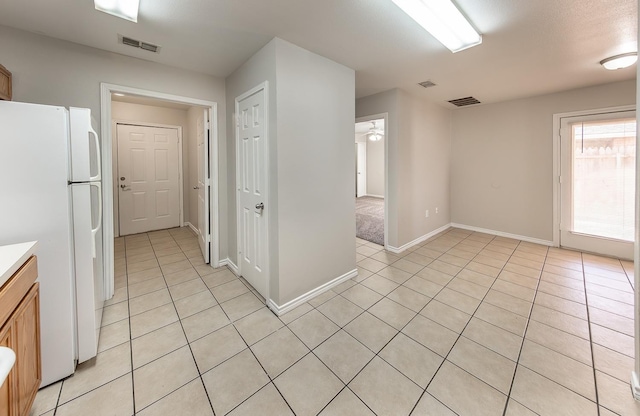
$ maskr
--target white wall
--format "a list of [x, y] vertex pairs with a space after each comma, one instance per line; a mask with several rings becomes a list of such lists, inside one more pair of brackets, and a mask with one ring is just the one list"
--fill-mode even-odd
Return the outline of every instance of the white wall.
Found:
[[[0, 62], [12, 72], [14, 100], [44, 104], [90, 108], [95, 119], [100, 123], [100, 83], [104, 82], [210, 101], [218, 102], [218, 137], [226, 137], [225, 100], [225, 89], [224, 80], [211, 76], [112, 53], [11, 28], [0, 26]], [[220, 230], [221, 252], [226, 254], [226, 147], [221, 143], [219, 150], [220, 178], [219, 182], [220, 196]]]
[[367, 166], [367, 194], [370, 195], [384, 197], [385, 193], [384, 182], [384, 154], [385, 140], [384, 136], [381, 140], [374, 142], [365, 139], [367, 144], [366, 148]]
[[228, 258], [237, 265], [238, 261], [237, 250], [237, 238], [236, 185], [236, 154], [235, 137], [236, 133], [235, 122], [235, 99], [244, 93], [267, 80], [270, 93], [267, 98], [268, 104], [268, 142], [270, 162], [269, 177], [269, 196], [264, 213], [269, 216], [269, 243], [271, 253], [269, 267], [270, 275], [275, 277], [270, 280], [270, 293], [278, 293], [279, 281], [277, 277], [279, 273], [278, 254], [278, 206], [276, 202], [278, 198], [277, 167], [277, 117], [278, 111], [275, 92], [277, 88], [276, 75], [276, 53], [275, 40], [272, 40], [226, 79], [226, 108], [228, 131], [226, 138], [219, 141], [225, 142], [228, 156], [226, 168], [226, 175], [228, 179], [227, 199], [228, 221]]
[[[450, 110], [414, 97], [402, 90], [395, 89], [356, 100], [356, 116], [361, 117], [384, 113], [388, 114], [387, 136], [388, 168], [388, 187], [386, 194], [388, 201], [388, 241], [390, 246], [398, 248], [450, 223], [450, 182], [449, 178], [451, 151], [451, 129], [452, 115]], [[426, 209], [430, 210], [430, 218], [425, 218]], [[439, 210], [439, 214], [435, 214], [436, 206]]]
[[553, 138], [552, 123], [553, 114], [558, 113], [635, 104], [636, 84], [632, 80], [523, 99], [456, 110], [453, 117], [454, 121], [451, 185], [452, 222], [549, 241], [553, 241], [553, 194], [552, 190], [553, 156], [552, 142]]
[[[183, 184], [183, 205], [184, 221], [187, 222], [191, 221], [190, 213], [191, 185], [188, 173], [190, 168], [189, 151], [194, 145], [190, 143], [190, 136], [196, 131], [190, 126], [186, 110], [129, 103], [124, 102], [112, 101], [112, 121], [123, 121], [176, 126], [182, 127], [182, 154], [183, 172], [180, 173]], [[119, 185], [118, 181], [114, 181], [114, 223], [118, 225], [118, 195], [117, 188]], [[114, 129], [113, 134], [113, 171], [115, 176], [117, 176], [117, 144]], [[197, 224], [197, 216], [193, 217]]]
[[[282, 304], [355, 269], [355, 209], [353, 173], [355, 169], [354, 148], [352, 139], [355, 117], [355, 71], [282, 40], [276, 38], [278, 127], [277, 142], [278, 196], [280, 289], [277, 301]], [[309, 128], [320, 124], [321, 128]]]
[[[235, 98], [266, 80], [269, 82], [269, 153], [270, 163], [269, 214], [271, 298], [279, 306], [315, 288], [355, 269], [355, 248], [353, 241], [355, 226], [353, 173], [355, 169], [353, 135], [355, 91], [354, 71], [282, 40], [274, 39], [227, 79], [227, 111], [231, 122]], [[227, 173], [231, 179], [228, 196], [230, 217], [229, 238], [229, 257], [235, 262], [237, 257], [235, 226], [235, 132], [229, 131], [227, 145], [230, 155]], [[309, 129], [319, 124], [319, 120], [323, 120], [322, 129]]]

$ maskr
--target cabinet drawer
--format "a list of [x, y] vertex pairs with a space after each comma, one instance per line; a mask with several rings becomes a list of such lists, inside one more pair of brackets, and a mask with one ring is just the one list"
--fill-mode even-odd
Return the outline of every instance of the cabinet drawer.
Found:
[[3, 299], [0, 303], [0, 328], [7, 320], [27, 293], [37, 278], [37, 263], [36, 256], [31, 256], [25, 263], [0, 289], [0, 299]]

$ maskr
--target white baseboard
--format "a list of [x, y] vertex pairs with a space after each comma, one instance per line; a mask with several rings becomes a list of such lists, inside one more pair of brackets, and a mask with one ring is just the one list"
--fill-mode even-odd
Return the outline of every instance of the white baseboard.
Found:
[[384, 195], [378, 195], [370, 194], [367, 194], [363, 195], [363, 196], [379, 198], [384, 199]]
[[445, 224], [445, 225], [437, 229], [414, 240], [399, 247], [395, 247], [388, 245], [386, 249], [391, 252], [398, 254], [416, 245], [421, 243], [434, 236], [450, 228], [452, 224]]
[[270, 299], [267, 301], [267, 305], [276, 315], [280, 316], [287, 312], [321, 294], [342, 283], [347, 280], [359, 275], [357, 269], [355, 269], [338, 277], [302, 295], [297, 298], [282, 305], [277, 305], [274, 301]]
[[640, 382], [638, 376], [638, 374], [634, 371], [632, 372], [631, 383], [631, 387], [632, 393], [635, 399], [639, 401], [640, 401]]
[[451, 227], [456, 228], [493, 235], [519, 240], [532, 243], [537, 244], [548, 246], [555, 246], [553, 241], [546, 240], [525, 236], [508, 233], [494, 230], [486, 229], [478, 227], [465, 225], [456, 223], [450, 223]]
[[189, 222], [185, 222], [184, 225], [189, 227], [196, 235], [199, 235], [199, 231], [198, 230], [194, 225]]
[[239, 271], [237, 265], [232, 261], [228, 258], [224, 258], [226, 259], [221, 259], [218, 263], [219, 267], [226, 266], [237, 276], [240, 276]]

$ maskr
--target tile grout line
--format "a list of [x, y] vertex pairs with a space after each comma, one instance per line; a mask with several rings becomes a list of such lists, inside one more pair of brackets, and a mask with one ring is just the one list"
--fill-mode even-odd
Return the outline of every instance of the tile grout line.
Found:
[[[540, 273], [534, 294], [534, 296], [531, 302], [531, 306], [526, 322], [525, 328], [522, 336], [522, 340], [519, 351], [514, 372], [512, 378], [510, 385], [509, 391], [507, 395], [507, 400], [503, 412], [503, 416], [505, 416], [508, 409], [510, 400], [512, 399], [511, 395], [520, 363], [520, 360], [526, 337], [529, 325], [532, 319], [531, 318], [535, 304], [535, 301], [538, 294], [538, 290], [544, 269], [544, 263], [543, 268]], [[549, 249], [547, 249], [545, 256], [545, 263], [548, 256]], [[532, 410], [518, 402], [520, 404], [524, 407], [532, 411]], [[512, 400], [516, 401], [515, 399]]]
[[[210, 407], [212, 411], [215, 414], [209, 393], [207, 389], [203, 379], [196, 359], [194, 354], [186, 332], [174, 300], [165, 277], [164, 272], [161, 267], [162, 276], [165, 282], [170, 299], [173, 306], [181, 328], [187, 344], [186, 345], [189, 349], [195, 367], [197, 372], [198, 376], [192, 380], [190, 380], [185, 384], [170, 392], [164, 396], [161, 397], [157, 400], [149, 404], [147, 407], [149, 407], [172, 394], [197, 379], [199, 379], [202, 385]], [[177, 244], [180, 249], [182, 254], [184, 255], [184, 251], [172, 235], [173, 240]], [[171, 352], [178, 351], [181, 347]], [[201, 280], [202, 277], [196, 272]], [[190, 265], [192, 263], [189, 261]]]
[[600, 411], [599, 396], [597, 384], [597, 377], [595, 360], [593, 346], [593, 340], [591, 324], [588, 298], [588, 294], [586, 280], [586, 274], [584, 270], [584, 260], [583, 253], [580, 254], [582, 260], [583, 268], [583, 282], [585, 293], [585, 307], [587, 315], [587, 319], [589, 334], [589, 343], [591, 359], [592, 368], [593, 372], [594, 386], [596, 402], [596, 408], [598, 416], [600, 415]]
[[[486, 297], [495, 283], [498, 279], [497, 275], [483, 297], [480, 301], [472, 314], [467, 314], [471, 316], [458, 335], [456, 339], [450, 348], [443, 360], [438, 367], [438, 368], [429, 382], [425, 388], [422, 394], [412, 409], [412, 413], [413, 412], [422, 399], [425, 394], [428, 394], [435, 399], [440, 403], [455, 413], [450, 407], [441, 401], [436, 397], [427, 392], [429, 387], [443, 366], [451, 352], [455, 347], [458, 342], [463, 335], [462, 335], [464, 331], [467, 327], [475, 315], [475, 314], [484, 301], [485, 301]], [[502, 394], [504, 394], [483, 380], [479, 379], [476, 375], [470, 373], [465, 369], [458, 366], [454, 363], [450, 363], [459, 368], [466, 373], [475, 378], [486, 385]], [[455, 278], [464, 268], [462, 268], [440, 291], [447, 287]], [[485, 250], [488, 245], [495, 240], [495, 236], [484, 245], [483, 250]], [[467, 264], [471, 262], [479, 255], [481, 255], [482, 250], [476, 254], [471, 260], [469, 260]], [[456, 244], [457, 245], [464, 241], [472, 234], [471, 234], [466, 237]], [[483, 347], [488, 349], [494, 351], [484, 345]], [[508, 404], [508, 394], [506, 402]], [[505, 261], [505, 266], [508, 261], [509, 260]], [[501, 272], [504, 268], [504, 265], [501, 269]], [[448, 251], [444, 253], [445, 255]], [[453, 290], [452, 288], [448, 290]], [[421, 311], [425, 309], [423, 308]]]

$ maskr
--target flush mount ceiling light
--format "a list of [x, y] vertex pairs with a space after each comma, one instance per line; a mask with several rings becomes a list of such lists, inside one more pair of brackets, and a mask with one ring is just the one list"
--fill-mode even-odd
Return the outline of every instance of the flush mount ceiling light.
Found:
[[471, 25], [453, 3], [449, 0], [392, 0], [396, 5], [436, 38], [440, 42], [454, 53], [482, 43], [482, 37]]
[[383, 138], [384, 134], [384, 131], [376, 128], [376, 121], [372, 122], [372, 126], [366, 134], [370, 141], [379, 141]]
[[615, 70], [619, 69], [626, 68], [636, 63], [637, 59], [637, 52], [631, 52], [607, 58], [599, 62], [605, 69], [610, 70]]
[[95, 9], [121, 18], [127, 20], [137, 23], [138, 12], [139, 8], [139, 0], [94, 0]]

